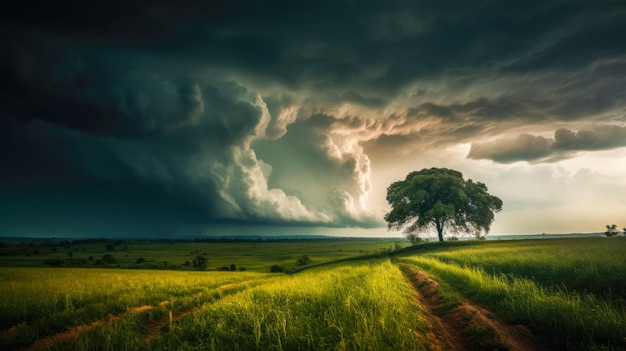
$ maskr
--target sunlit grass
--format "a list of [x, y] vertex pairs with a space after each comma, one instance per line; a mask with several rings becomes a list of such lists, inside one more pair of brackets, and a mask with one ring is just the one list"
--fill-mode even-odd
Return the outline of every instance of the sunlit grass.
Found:
[[196, 300], [210, 297], [214, 289], [223, 285], [254, 279], [263, 279], [270, 274], [246, 272], [184, 272], [100, 269], [56, 268], [1, 268], [0, 273], [2, 283], [0, 287], [0, 300], [1, 330], [15, 326], [19, 327], [21, 339], [15, 342], [27, 343], [36, 338], [65, 330], [69, 327], [79, 325], [106, 318], [110, 315], [118, 315], [143, 305], [156, 305], [163, 301], [167, 301], [170, 308], [183, 308]]
[[59, 345], [57, 349], [72, 350], [87, 350], [99, 345], [96, 349], [175, 350], [292, 350], [296, 349], [313, 350], [429, 350], [428, 323], [420, 306], [416, 304], [414, 292], [397, 267], [385, 260], [373, 263], [347, 264], [341, 266], [316, 269], [290, 276], [277, 276], [258, 285], [203, 305], [170, 326], [164, 325], [158, 334], [148, 339], [141, 337], [141, 326], [131, 320], [123, 321], [125, 332], [117, 332], [122, 324], [99, 328], [84, 334], [75, 342]]
[[624, 347], [626, 332], [626, 314], [623, 306], [617, 308], [611, 301], [588, 294], [582, 294], [561, 289], [545, 287], [529, 279], [518, 278], [501, 274], [489, 274], [480, 268], [466, 266], [462, 267], [456, 264], [443, 262], [437, 259], [419, 256], [403, 257], [402, 261], [416, 266], [430, 274], [434, 279], [444, 282], [464, 295], [472, 297], [508, 321], [522, 323], [530, 326], [535, 332], [553, 338], [556, 344], [568, 345], [573, 349], [590, 347], [595, 344], [614, 347]]
[[626, 238], [617, 237], [615, 238], [589, 238], [510, 241], [479, 243], [475, 245], [454, 247], [444, 251], [426, 252], [423, 256], [436, 258], [442, 261], [481, 268], [490, 273], [500, 273], [530, 279], [547, 287], [557, 286], [580, 292], [584, 291], [623, 301], [626, 296], [626, 262], [624, 258], [626, 250]]

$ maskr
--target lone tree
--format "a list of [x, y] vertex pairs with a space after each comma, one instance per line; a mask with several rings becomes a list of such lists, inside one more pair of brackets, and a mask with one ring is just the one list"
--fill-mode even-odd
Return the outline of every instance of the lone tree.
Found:
[[618, 232], [616, 223], [611, 225], [606, 225], [606, 229], [605, 235], [610, 237], [615, 236], [619, 234], [619, 230]]
[[499, 212], [502, 208], [502, 202], [498, 197], [490, 195], [485, 184], [470, 180], [465, 181], [461, 172], [444, 168], [431, 168], [409, 173], [405, 180], [392, 183], [387, 190], [387, 200], [393, 209], [384, 216], [390, 230], [402, 230], [410, 237], [414, 237], [418, 231], [422, 231], [430, 227], [436, 229], [439, 241], [443, 242], [444, 228], [449, 228], [455, 231], [462, 231], [475, 235], [478, 239], [483, 231], [486, 235], [489, 231], [494, 218], [494, 212]]

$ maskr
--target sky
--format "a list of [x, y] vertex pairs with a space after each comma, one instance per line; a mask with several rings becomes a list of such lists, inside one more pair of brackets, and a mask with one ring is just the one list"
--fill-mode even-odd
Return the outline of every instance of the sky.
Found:
[[133, 0], [37, 2], [26, 0], [9, 5], [0, 16], [0, 236], [123, 236], [170, 237], [181, 236], [319, 234], [354, 236], [401, 236], [387, 230], [383, 218], [388, 209], [386, 188], [412, 171], [434, 167], [451, 168], [487, 185], [489, 192], [503, 200], [503, 210], [495, 216], [491, 234], [600, 232], [607, 223], [626, 227], [626, 39], [626, 2], [605, 0], [441, 1], [249, 1]]

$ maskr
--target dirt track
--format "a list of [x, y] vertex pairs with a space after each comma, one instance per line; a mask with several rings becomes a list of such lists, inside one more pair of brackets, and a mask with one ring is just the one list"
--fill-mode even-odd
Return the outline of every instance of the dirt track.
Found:
[[431, 347], [435, 350], [456, 351], [489, 350], [532, 351], [538, 350], [533, 341], [533, 336], [527, 328], [520, 325], [514, 326], [505, 324], [494, 318], [492, 313], [486, 309], [465, 301], [450, 310], [443, 313], [439, 311], [442, 301], [438, 294], [439, 284], [422, 271], [408, 265], [400, 265], [401, 269], [407, 279], [411, 284], [418, 295], [421, 303], [426, 309], [431, 325], [430, 333], [432, 342]]

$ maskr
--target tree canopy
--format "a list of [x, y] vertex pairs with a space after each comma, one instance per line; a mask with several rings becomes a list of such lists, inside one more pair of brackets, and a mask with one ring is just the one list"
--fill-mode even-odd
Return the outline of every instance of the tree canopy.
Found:
[[404, 230], [405, 234], [412, 235], [430, 228], [434, 228], [438, 234], [439, 241], [443, 241], [444, 227], [457, 232], [463, 232], [480, 237], [482, 232], [486, 235], [489, 231], [494, 218], [494, 214], [502, 209], [502, 202], [499, 198], [488, 193], [486, 185], [469, 179], [465, 181], [461, 172], [455, 170], [443, 168], [431, 168], [412, 172], [407, 175], [405, 180], [392, 183], [387, 190], [387, 200], [393, 209], [384, 216], [390, 230]]

